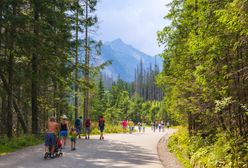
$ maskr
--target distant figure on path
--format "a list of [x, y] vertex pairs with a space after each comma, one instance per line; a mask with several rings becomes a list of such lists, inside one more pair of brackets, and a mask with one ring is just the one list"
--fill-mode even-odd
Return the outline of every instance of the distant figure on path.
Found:
[[126, 133], [127, 131], [127, 122], [128, 121], [124, 120], [122, 122], [123, 133]]
[[164, 132], [165, 125], [163, 121], [161, 121], [161, 124], [162, 132]]
[[60, 135], [63, 139], [63, 143], [64, 147], [63, 145], [64, 148], [66, 146], [66, 142], [68, 135], [68, 124], [67, 117], [68, 116], [64, 115], [63, 114], [62, 119], [60, 126]]
[[105, 126], [105, 121], [103, 117], [104, 116], [100, 116], [100, 119], [98, 121], [98, 125], [100, 132], [100, 140], [103, 140], [104, 138], [103, 133]]
[[167, 125], [166, 123], [168, 130], [170, 126], [170, 122], [168, 121], [167, 121]]
[[144, 122], [142, 125], [143, 129], [143, 134], [145, 131], [146, 123]]
[[76, 150], [75, 146], [76, 144], [77, 133], [76, 128], [71, 128], [69, 135], [70, 136], [71, 144], [71, 150]]
[[133, 121], [130, 119], [128, 122], [129, 129], [129, 133], [132, 134], [134, 125]]
[[86, 135], [85, 139], [90, 139], [91, 123], [90, 117], [89, 119], [88, 117], [85, 121], [85, 123]]
[[138, 126], [139, 134], [141, 131], [142, 127], [142, 123], [140, 122], [138, 122]]
[[156, 123], [155, 120], [152, 124], [152, 127], [154, 133], [156, 130]]
[[45, 136], [45, 154], [44, 158], [47, 158], [49, 154], [49, 148], [50, 146], [51, 158], [54, 158], [54, 148], [56, 144], [56, 134], [59, 130], [59, 124], [56, 122], [55, 117], [50, 117], [49, 121], [48, 119], [47, 130]]
[[158, 126], [159, 132], [161, 132], [161, 123], [159, 123]]
[[76, 129], [77, 135], [79, 138], [80, 139], [81, 138], [82, 124], [82, 116], [80, 116], [80, 117], [76, 119], [75, 123], [75, 127]]

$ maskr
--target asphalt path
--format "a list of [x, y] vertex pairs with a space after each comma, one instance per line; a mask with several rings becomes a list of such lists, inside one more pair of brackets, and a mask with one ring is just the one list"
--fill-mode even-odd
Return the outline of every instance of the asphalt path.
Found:
[[92, 136], [90, 140], [80, 139], [77, 140], [76, 148], [75, 152], [70, 150], [70, 142], [63, 150], [63, 157], [53, 159], [43, 160], [44, 150], [44, 146], [40, 145], [19, 150], [16, 152], [11, 153], [4, 156], [0, 156], [0, 168], [118, 168], [163, 168], [157, 152], [157, 144], [161, 138], [167, 138], [176, 130], [170, 129], [166, 129], [165, 132], [152, 132], [150, 128], [146, 128], [146, 133], [122, 134], [111, 134], [105, 135], [105, 140], [101, 141], [99, 140], [99, 136]]

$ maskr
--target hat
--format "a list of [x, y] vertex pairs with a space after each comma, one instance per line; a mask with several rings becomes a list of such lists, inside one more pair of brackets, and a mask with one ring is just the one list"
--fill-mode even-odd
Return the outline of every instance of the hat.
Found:
[[64, 115], [63, 114], [62, 119], [67, 119], [67, 117], [68, 116]]

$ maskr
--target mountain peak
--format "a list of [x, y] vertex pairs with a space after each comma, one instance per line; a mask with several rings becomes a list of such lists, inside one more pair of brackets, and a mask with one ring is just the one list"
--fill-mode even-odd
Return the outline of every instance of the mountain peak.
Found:
[[116, 44], [126, 44], [119, 38], [118, 38], [114, 40], [109, 43]]
[[[112, 76], [115, 79], [117, 79], [119, 75], [123, 80], [128, 81], [130, 82], [134, 80], [135, 72], [135, 68], [136, 70], [138, 63], [139, 65], [142, 60], [144, 69], [149, 68], [151, 64], [154, 65], [155, 59], [155, 57], [146, 54], [142, 52], [130, 45], [125, 43], [119, 38], [109, 42], [104, 43], [103, 47], [102, 48], [101, 57], [103, 61], [112, 60], [112, 65], [109, 66], [104, 69], [104, 74], [105, 72], [108, 76]], [[158, 61], [161, 65], [160, 68], [162, 65], [162, 60], [158, 60]]]

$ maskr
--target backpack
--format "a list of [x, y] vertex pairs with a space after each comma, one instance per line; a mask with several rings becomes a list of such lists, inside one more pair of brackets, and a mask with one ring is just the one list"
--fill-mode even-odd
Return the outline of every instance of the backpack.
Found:
[[85, 127], [90, 127], [90, 121], [91, 120], [87, 119], [85, 125], [87, 126]]
[[80, 119], [76, 119], [75, 124], [76, 127], [78, 127], [82, 124], [81, 123]]
[[105, 123], [104, 119], [100, 119], [99, 122], [99, 127], [104, 127], [104, 121]]

